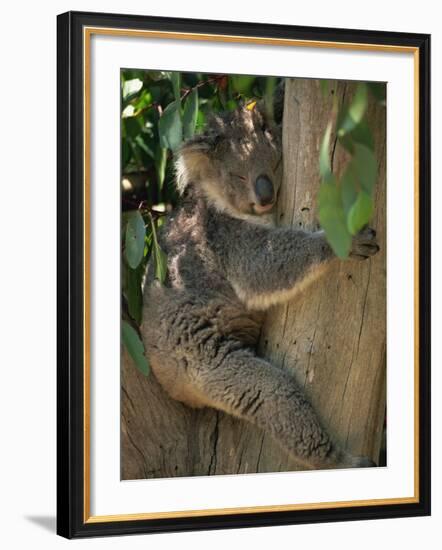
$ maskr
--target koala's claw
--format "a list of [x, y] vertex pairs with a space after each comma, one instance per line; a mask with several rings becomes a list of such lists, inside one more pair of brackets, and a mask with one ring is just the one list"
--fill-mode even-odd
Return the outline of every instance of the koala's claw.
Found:
[[380, 249], [376, 241], [376, 232], [374, 229], [367, 227], [361, 231], [353, 238], [352, 247], [350, 253], [350, 257], [355, 259], [364, 260], [376, 254]]
[[344, 456], [341, 459], [337, 467], [344, 468], [361, 468], [376, 467], [377, 465], [373, 460], [366, 456], [354, 456], [349, 453], [343, 453]]
[[339, 447], [334, 447], [332, 453], [330, 454], [327, 467], [331, 469], [338, 469], [361, 468], [376, 467], [377, 465], [373, 460], [366, 456], [355, 456]]

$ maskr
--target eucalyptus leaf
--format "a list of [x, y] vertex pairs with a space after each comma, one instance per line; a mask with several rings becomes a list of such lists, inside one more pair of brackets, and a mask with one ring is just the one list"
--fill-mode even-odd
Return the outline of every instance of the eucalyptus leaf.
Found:
[[361, 82], [357, 87], [355, 94], [351, 103], [347, 110], [341, 118], [337, 133], [340, 138], [354, 129], [362, 120], [366, 111], [368, 100], [367, 84]]
[[175, 100], [179, 101], [180, 100], [181, 78], [181, 73], [177, 71], [173, 71], [175, 72], [169, 72], [168, 74], [171, 81], [175, 98]]
[[355, 151], [355, 144], [358, 143], [364, 145], [371, 150], [374, 150], [374, 140], [373, 135], [367, 122], [364, 118], [360, 123], [355, 126], [352, 131], [344, 135], [339, 137], [339, 142], [352, 156]]
[[155, 240], [153, 243], [153, 254], [155, 266], [155, 276], [162, 284], [165, 281], [167, 273], [167, 256]]
[[226, 109], [227, 111], [231, 111], [235, 110], [238, 106], [237, 102], [233, 99], [229, 99], [226, 103]]
[[355, 151], [353, 159], [351, 161], [354, 173], [356, 178], [363, 190], [365, 190], [371, 197], [377, 176], [377, 163], [373, 151], [364, 145], [357, 143], [355, 146]]
[[182, 132], [183, 134], [180, 107], [180, 101], [174, 101], [167, 106], [159, 120], [158, 124], [158, 128], [161, 147], [170, 149], [174, 151], [181, 145], [182, 139]]
[[140, 266], [136, 269], [127, 269], [127, 281], [126, 279], [127, 288], [126, 292], [129, 314], [139, 326], [140, 325], [142, 316], [142, 290], [141, 286], [142, 278], [142, 266]]
[[152, 244], [153, 238], [152, 233], [151, 231], [146, 233], [145, 241], [144, 254], [144, 258], [148, 261], [149, 261], [152, 251]]
[[122, 90], [123, 100], [127, 101], [130, 97], [136, 95], [141, 89], [143, 85], [143, 81], [137, 78], [135, 78], [130, 80], [126, 80], [123, 84]]
[[142, 90], [142, 91], [139, 96], [135, 99], [134, 104], [135, 109], [138, 111], [147, 107], [151, 105], [153, 100], [152, 95], [149, 90]]
[[167, 161], [167, 149], [158, 145], [155, 154], [155, 165], [157, 176], [158, 187], [161, 191], [164, 183]]
[[157, 236], [157, 230], [155, 224], [151, 216], [150, 223], [152, 231], [152, 251], [154, 263], [155, 271], [155, 278], [159, 280], [163, 284], [165, 280], [167, 275], [167, 256], [160, 247]]
[[356, 201], [358, 196], [356, 185], [356, 180], [353, 173], [351, 163], [347, 168], [340, 181], [340, 185], [341, 199], [345, 214], [347, 217], [349, 211]]
[[138, 369], [146, 376], [149, 374], [150, 370], [148, 362], [145, 356], [145, 352], [143, 344], [139, 337], [139, 336], [135, 329], [127, 322], [123, 320], [122, 323], [122, 339], [123, 343]]
[[367, 83], [370, 91], [377, 101], [381, 103], [385, 103], [386, 97], [386, 83], [380, 82], [370, 82], [368, 83]]
[[330, 150], [330, 141], [332, 126], [331, 121], [327, 127], [321, 144], [319, 156], [319, 170], [322, 177], [325, 178], [329, 177], [331, 173]]
[[134, 106], [132, 104], [128, 104], [123, 110], [121, 115], [123, 119], [126, 118], [134, 116], [135, 110]]
[[198, 111], [198, 91], [195, 87], [190, 93], [187, 98], [185, 103], [183, 115], [183, 130], [184, 138], [188, 139], [194, 136], [196, 126]]
[[371, 150], [375, 149], [374, 148], [374, 140], [373, 135], [366, 120], [364, 118], [353, 130], [350, 135], [353, 141], [362, 145], [364, 145]]
[[139, 121], [137, 117], [127, 117], [122, 120], [122, 124], [124, 135], [125, 135], [134, 139], [141, 131], [141, 126]]
[[140, 134], [139, 134], [134, 140], [138, 147], [143, 150], [144, 153], [149, 157], [154, 158], [154, 154], [151, 148], [147, 145], [146, 140], [144, 135]]
[[197, 115], [196, 129], [195, 132], [197, 133], [205, 126], [206, 122], [206, 116], [202, 110], [200, 109], [199, 108]]
[[340, 191], [337, 186], [334, 176], [330, 176], [328, 181], [321, 184], [318, 196], [318, 215], [320, 223], [325, 232], [327, 240], [335, 253], [339, 258], [344, 258], [348, 257], [351, 245], [351, 236], [347, 228], [346, 219], [341, 199]]
[[362, 191], [358, 195], [357, 200], [350, 209], [347, 218], [347, 224], [349, 232], [353, 235], [356, 235], [369, 221], [373, 212], [374, 205], [373, 200], [366, 192]]
[[128, 219], [126, 230], [125, 247], [125, 256], [128, 263], [132, 269], [136, 269], [142, 260], [144, 252], [145, 228], [144, 221], [139, 211], [132, 212]]
[[230, 78], [232, 85], [233, 89], [238, 93], [242, 95], [250, 96], [252, 93], [252, 87], [256, 79], [256, 76], [242, 75], [231, 75]]
[[349, 108], [349, 113], [354, 121], [358, 124], [362, 119], [366, 110], [368, 102], [368, 96], [367, 87], [366, 83], [359, 83], [356, 92], [352, 101]]

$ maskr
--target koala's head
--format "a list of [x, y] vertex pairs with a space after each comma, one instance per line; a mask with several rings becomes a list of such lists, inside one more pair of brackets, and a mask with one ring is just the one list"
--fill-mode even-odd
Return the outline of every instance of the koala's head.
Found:
[[178, 190], [182, 193], [189, 184], [202, 190], [205, 196], [214, 207], [240, 217], [247, 215], [259, 216], [270, 212], [275, 204], [280, 183], [282, 170], [280, 128], [269, 125], [263, 113], [258, 106], [254, 108], [241, 107], [231, 113], [213, 118], [204, 134], [197, 135], [183, 145], [179, 152], [176, 164]]

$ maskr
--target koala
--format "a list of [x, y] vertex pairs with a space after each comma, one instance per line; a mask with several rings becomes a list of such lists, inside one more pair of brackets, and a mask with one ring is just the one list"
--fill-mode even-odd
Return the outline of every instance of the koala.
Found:
[[[176, 157], [176, 183], [181, 196], [181, 206], [170, 214], [161, 232], [161, 246], [167, 255], [168, 273], [165, 283], [161, 284], [148, 274], [144, 294], [142, 335], [154, 375], [169, 395], [191, 407], [212, 407], [252, 423], [266, 431], [306, 469], [321, 469], [375, 466], [369, 458], [352, 456], [335, 443], [321, 425], [315, 412], [291, 374], [258, 355], [255, 349], [266, 310], [273, 305], [289, 300], [313, 282], [334, 256], [323, 231], [311, 232], [274, 225], [273, 213], [282, 176], [281, 132], [276, 125], [270, 125], [259, 108], [242, 108], [222, 116], [215, 116], [204, 133], [185, 142]], [[379, 250], [373, 229], [366, 229], [354, 238], [350, 256], [359, 260], [367, 259]]]

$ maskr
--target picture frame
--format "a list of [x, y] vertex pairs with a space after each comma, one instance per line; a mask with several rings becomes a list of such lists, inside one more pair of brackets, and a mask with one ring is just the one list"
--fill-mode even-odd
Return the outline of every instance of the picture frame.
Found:
[[[430, 35], [421, 34], [321, 28], [79, 12], [68, 12], [57, 17], [57, 180], [58, 184], [57, 211], [57, 343], [57, 534], [67, 538], [230, 528], [430, 515]], [[407, 244], [414, 253], [413, 307], [414, 317], [412, 411], [408, 411], [413, 419], [413, 493], [407, 496], [364, 499], [254, 505], [166, 511], [139, 510], [135, 513], [123, 513], [118, 509], [106, 514], [95, 514], [90, 501], [98, 488], [92, 489], [91, 480], [98, 470], [90, 465], [94, 448], [103, 437], [91, 423], [93, 383], [94, 332], [91, 328], [92, 293], [90, 275], [96, 248], [92, 246], [91, 232], [98, 228], [91, 220], [91, 212], [95, 207], [91, 173], [96, 152], [91, 146], [91, 76], [99, 68], [90, 50], [93, 36], [104, 36], [124, 40], [151, 38], [158, 41], [169, 40], [173, 45], [215, 43], [273, 48], [312, 49], [317, 52], [379, 52], [389, 54], [393, 60], [409, 56], [412, 70], [413, 121], [414, 172], [412, 189], [406, 190], [412, 198], [414, 217], [408, 223], [414, 224], [413, 241]], [[118, 115], [111, 111], [110, 115], [118, 125]]]

